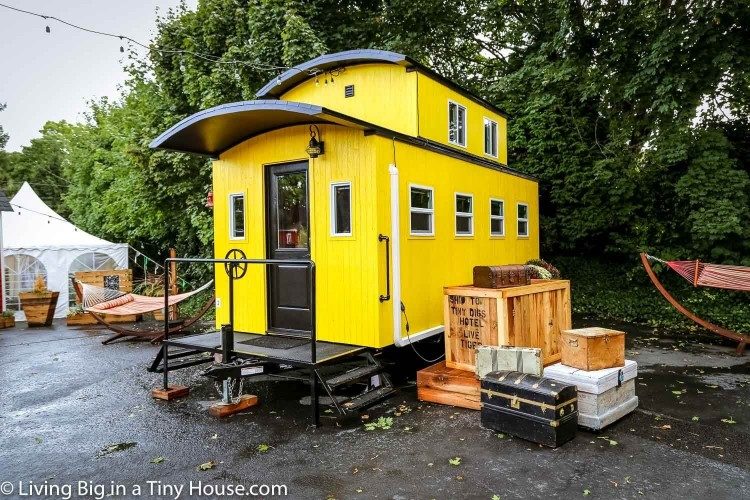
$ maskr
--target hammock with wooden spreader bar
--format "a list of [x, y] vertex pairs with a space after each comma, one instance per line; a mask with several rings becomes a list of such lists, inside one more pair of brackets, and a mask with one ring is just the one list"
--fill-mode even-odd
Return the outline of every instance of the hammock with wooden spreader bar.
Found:
[[[85, 311], [90, 313], [96, 321], [114, 332], [112, 336], [101, 343], [106, 344], [121, 338], [127, 337], [148, 338], [153, 344], [163, 340], [165, 331], [160, 327], [155, 330], [143, 330], [130, 328], [110, 323], [105, 319], [106, 315], [116, 315], [121, 316], [138, 315], [163, 309], [165, 304], [164, 297], [152, 297], [99, 287], [83, 283], [73, 278], [73, 285], [77, 296]], [[196, 315], [181, 321], [172, 323], [168, 328], [169, 335], [174, 334], [186, 329], [193, 325], [213, 307], [216, 298], [213, 293]], [[212, 280], [199, 288], [185, 293], [172, 295], [168, 299], [168, 305], [173, 306], [208, 289], [213, 284]]]
[[681, 313], [699, 325], [722, 336], [738, 341], [737, 353], [741, 355], [750, 339], [750, 335], [740, 333], [721, 327], [701, 318], [681, 304], [670, 294], [659, 280], [651, 267], [650, 261], [660, 262], [668, 267], [690, 282], [696, 287], [703, 286], [738, 291], [750, 291], [750, 267], [703, 263], [698, 260], [690, 261], [666, 261], [641, 252], [641, 261], [651, 281], [666, 300]]

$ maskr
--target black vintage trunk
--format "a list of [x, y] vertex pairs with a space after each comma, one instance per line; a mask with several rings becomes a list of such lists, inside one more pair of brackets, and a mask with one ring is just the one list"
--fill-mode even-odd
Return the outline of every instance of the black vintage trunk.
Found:
[[556, 447], [574, 438], [577, 427], [577, 387], [545, 378], [513, 371], [500, 371], [490, 373], [481, 380], [481, 425], [496, 431], [508, 433], [546, 446]]

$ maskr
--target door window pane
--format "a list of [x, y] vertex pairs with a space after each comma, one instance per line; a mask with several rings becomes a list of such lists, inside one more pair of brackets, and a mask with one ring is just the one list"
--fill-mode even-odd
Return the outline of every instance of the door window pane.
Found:
[[277, 183], [278, 195], [276, 211], [277, 215], [278, 239], [278, 248], [308, 248], [309, 236], [308, 223], [307, 190], [307, 176], [305, 172], [296, 172], [277, 175]]
[[331, 195], [332, 203], [331, 209], [332, 213], [332, 235], [351, 235], [351, 185], [348, 183], [332, 184], [332, 191]]

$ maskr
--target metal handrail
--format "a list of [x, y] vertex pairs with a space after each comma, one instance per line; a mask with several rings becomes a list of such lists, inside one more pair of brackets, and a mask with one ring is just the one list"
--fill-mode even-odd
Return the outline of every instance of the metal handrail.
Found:
[[[300, 265], [310, 270], [310, 285], [308, 291], [308, 295], [311, 311], [311, 361], [313, 365], [317, 362], [316, 343], [316, 270], [315, 263], [311, 260], [289, 259], [231, 259], [171, 257], [165, 260], [164, 268], [168, 269], [171, 262], [198, 263], [229, 264], [229, 323], [234, 331], [234, 280], [242, 278], [234, 278], [234, 271], [237, 266], [243, 264], [258, 264], [266, 266], [273, 265]], [[169, 273], [164, 272], [164, 303], [165, 307], [164, 324], [164, 338], [162, 344], [164, 369], [163, 376], [164, 390], [168, 389], [168, 367], [167, 344], [169, 337]]]

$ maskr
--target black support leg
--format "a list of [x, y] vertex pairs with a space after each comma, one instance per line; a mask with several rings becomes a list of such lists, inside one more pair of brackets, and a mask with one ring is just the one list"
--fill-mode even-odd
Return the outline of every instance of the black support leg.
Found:
[[311, 394], [311, 398], [312, 416], [313, 424], [316, 428], [319, 427], [319, 422], [320, 418], [319, 411], [318, 384], [317, 374], [316, 370], [312, 367], [310, 378]]

